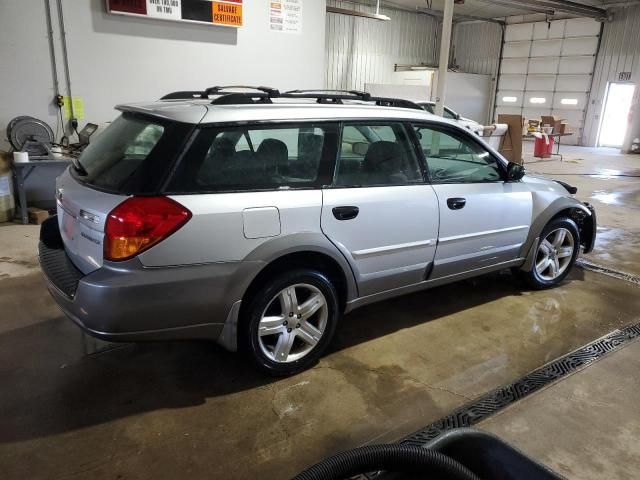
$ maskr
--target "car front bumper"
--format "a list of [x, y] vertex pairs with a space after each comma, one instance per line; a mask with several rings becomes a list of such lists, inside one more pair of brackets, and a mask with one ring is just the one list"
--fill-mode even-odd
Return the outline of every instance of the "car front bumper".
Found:
[[64, 313], [90, 335], [109, 341], [134, 341], [200, 338], [218, 339], [229, 321], [236, 322], [230, 315], [236, 315], [243, 290], [242, 282], [236, 281], [237, 275], [248, 278], [247, 267], [246, 262], [233, 262], [188, 266], [146, 268], [136, 259], [118, 263], [106, 262], [100, 269], [85, 275], [76, 268], [67, 255], [59, 235], [57, 219], [53, 217], [42, 224], [38, 253], [42, 269], [49, 291]]
[[590, 228], [590, 235], [586, 240], [584, 244], [584, 248], [583, 253], [588, 253], [592, 251], [595, 245], [596, 238], [597, 232], [597, 218], [595, 208], [587, 202], [582, 203], [587, 207], [591, 214], [590, 217], [590, 223], [588, 228]]

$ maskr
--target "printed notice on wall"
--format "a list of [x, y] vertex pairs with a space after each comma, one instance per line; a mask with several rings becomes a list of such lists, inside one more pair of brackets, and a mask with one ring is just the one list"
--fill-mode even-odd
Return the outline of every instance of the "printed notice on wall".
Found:
[[155, 18], [160, 18], [170, 20], [181, 20], [181, 0], [146, 0], [147, 6], [147, 16]]
[[[63, 105], [64, 118], [67, 119], [75, 118], [79, 120], [83, 120], [85, 118], [83, 97], [77, 96], [73, 96], [71, 100], [69, 96], [63, 96], [64, 107]], [[71, 108], [73, 105], [73, 109]]]
[[302, 0], [269, 0], [270, 8], [270, 30], [286, 33], [300, 33], [302, 26]]
[[106, 0], [108, 13], [123, 15], [131, 15], [156, 19], [224, 26], [239, 27], [243, 26], [243, 0], [138, 0]]

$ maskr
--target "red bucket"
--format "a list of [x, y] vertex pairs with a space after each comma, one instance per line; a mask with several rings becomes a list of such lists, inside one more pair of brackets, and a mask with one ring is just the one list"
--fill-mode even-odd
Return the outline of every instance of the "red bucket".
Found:
[[554, 142], [552, 137], [547, 137], [547, 140], [545, 142], [545, 137], [537, 138], [536, 136], [534, 146], [534, 156], [540, 158], [550, 158], [553, 150], [552, 151]]

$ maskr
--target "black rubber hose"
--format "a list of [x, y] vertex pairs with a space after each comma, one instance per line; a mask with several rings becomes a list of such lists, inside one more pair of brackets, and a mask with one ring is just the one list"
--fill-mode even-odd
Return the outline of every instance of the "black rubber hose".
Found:
[[397, 445], [372, 445], [358, 448], [335, 455], [309, 468], [296, 476], [293, 480], [342, 480], [355, 475], [371, 472], [380, 471], [416, 474], [425, 479], [468, 480], [480, 480], [480, 478], [459, 462], [439, 452], [421, 447]]

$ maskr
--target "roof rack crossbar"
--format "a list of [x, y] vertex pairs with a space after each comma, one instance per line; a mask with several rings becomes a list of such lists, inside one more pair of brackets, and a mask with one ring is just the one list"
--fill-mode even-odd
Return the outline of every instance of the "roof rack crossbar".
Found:
[[[179, 91], [170, 93], [162, 97], [161, 100], [193, 99], [207, 99], [212, 95], [220, 95], [225, 94], [225, 91], [232, 90], [253, 90], [273, 96], [279, 95], [279, 91], [275, 88], [263, 86], [249, 86], [234, 85], [230, 86], [216, 86], [210, 87], [202, 91]], [[236, 93], [241, 94], [248, 93], [250, 92], [226, 92], [227, 94]]]
[[259, 92], [254, 93], [244, 92], [242, 93], [236, 92], [223, 94], [211, 101], [212, 105], [256, 104], [267, 103], [272, 103], [271, 98], [273, 97], [267, 93]]
[[172, 92], [161, 97], [161, 100], [168, 100], [189, 99], [197, 99], [202, 98], [203, 91], [175, 91], [177, 92]]
[[377, 106], [384, 106], [402, 108], [407, 108], [411, 109], [424, 110], [423, 107], [412, 101], [404, 99], [393, 98], [381, 97], [371, 97], [371, 101], [374, 101]]
[[[219, 94], [226, 90], [236, 90], [240, 89], [245, 90], [254, 90], [265, 93], [270, 95], [275, 96], [279, 95], [279, 90], [271, 87], [261, 86], [230, 85], [232, 86], [214, 86], [206, 89], [204, 92], [206, 95]], [[236, 93], [248, 93], [246, 92], [233, 92]]]
[[366, 101], [367, 99], [371, 97], [370, 93], [363, 91], [356, 90], [322, 89], [312, 89], [308, 90], [293, 90], [285, 92], [285, 94], [311, 94], [315, 93], [320, 94], [348, 95], [359, 98]]

